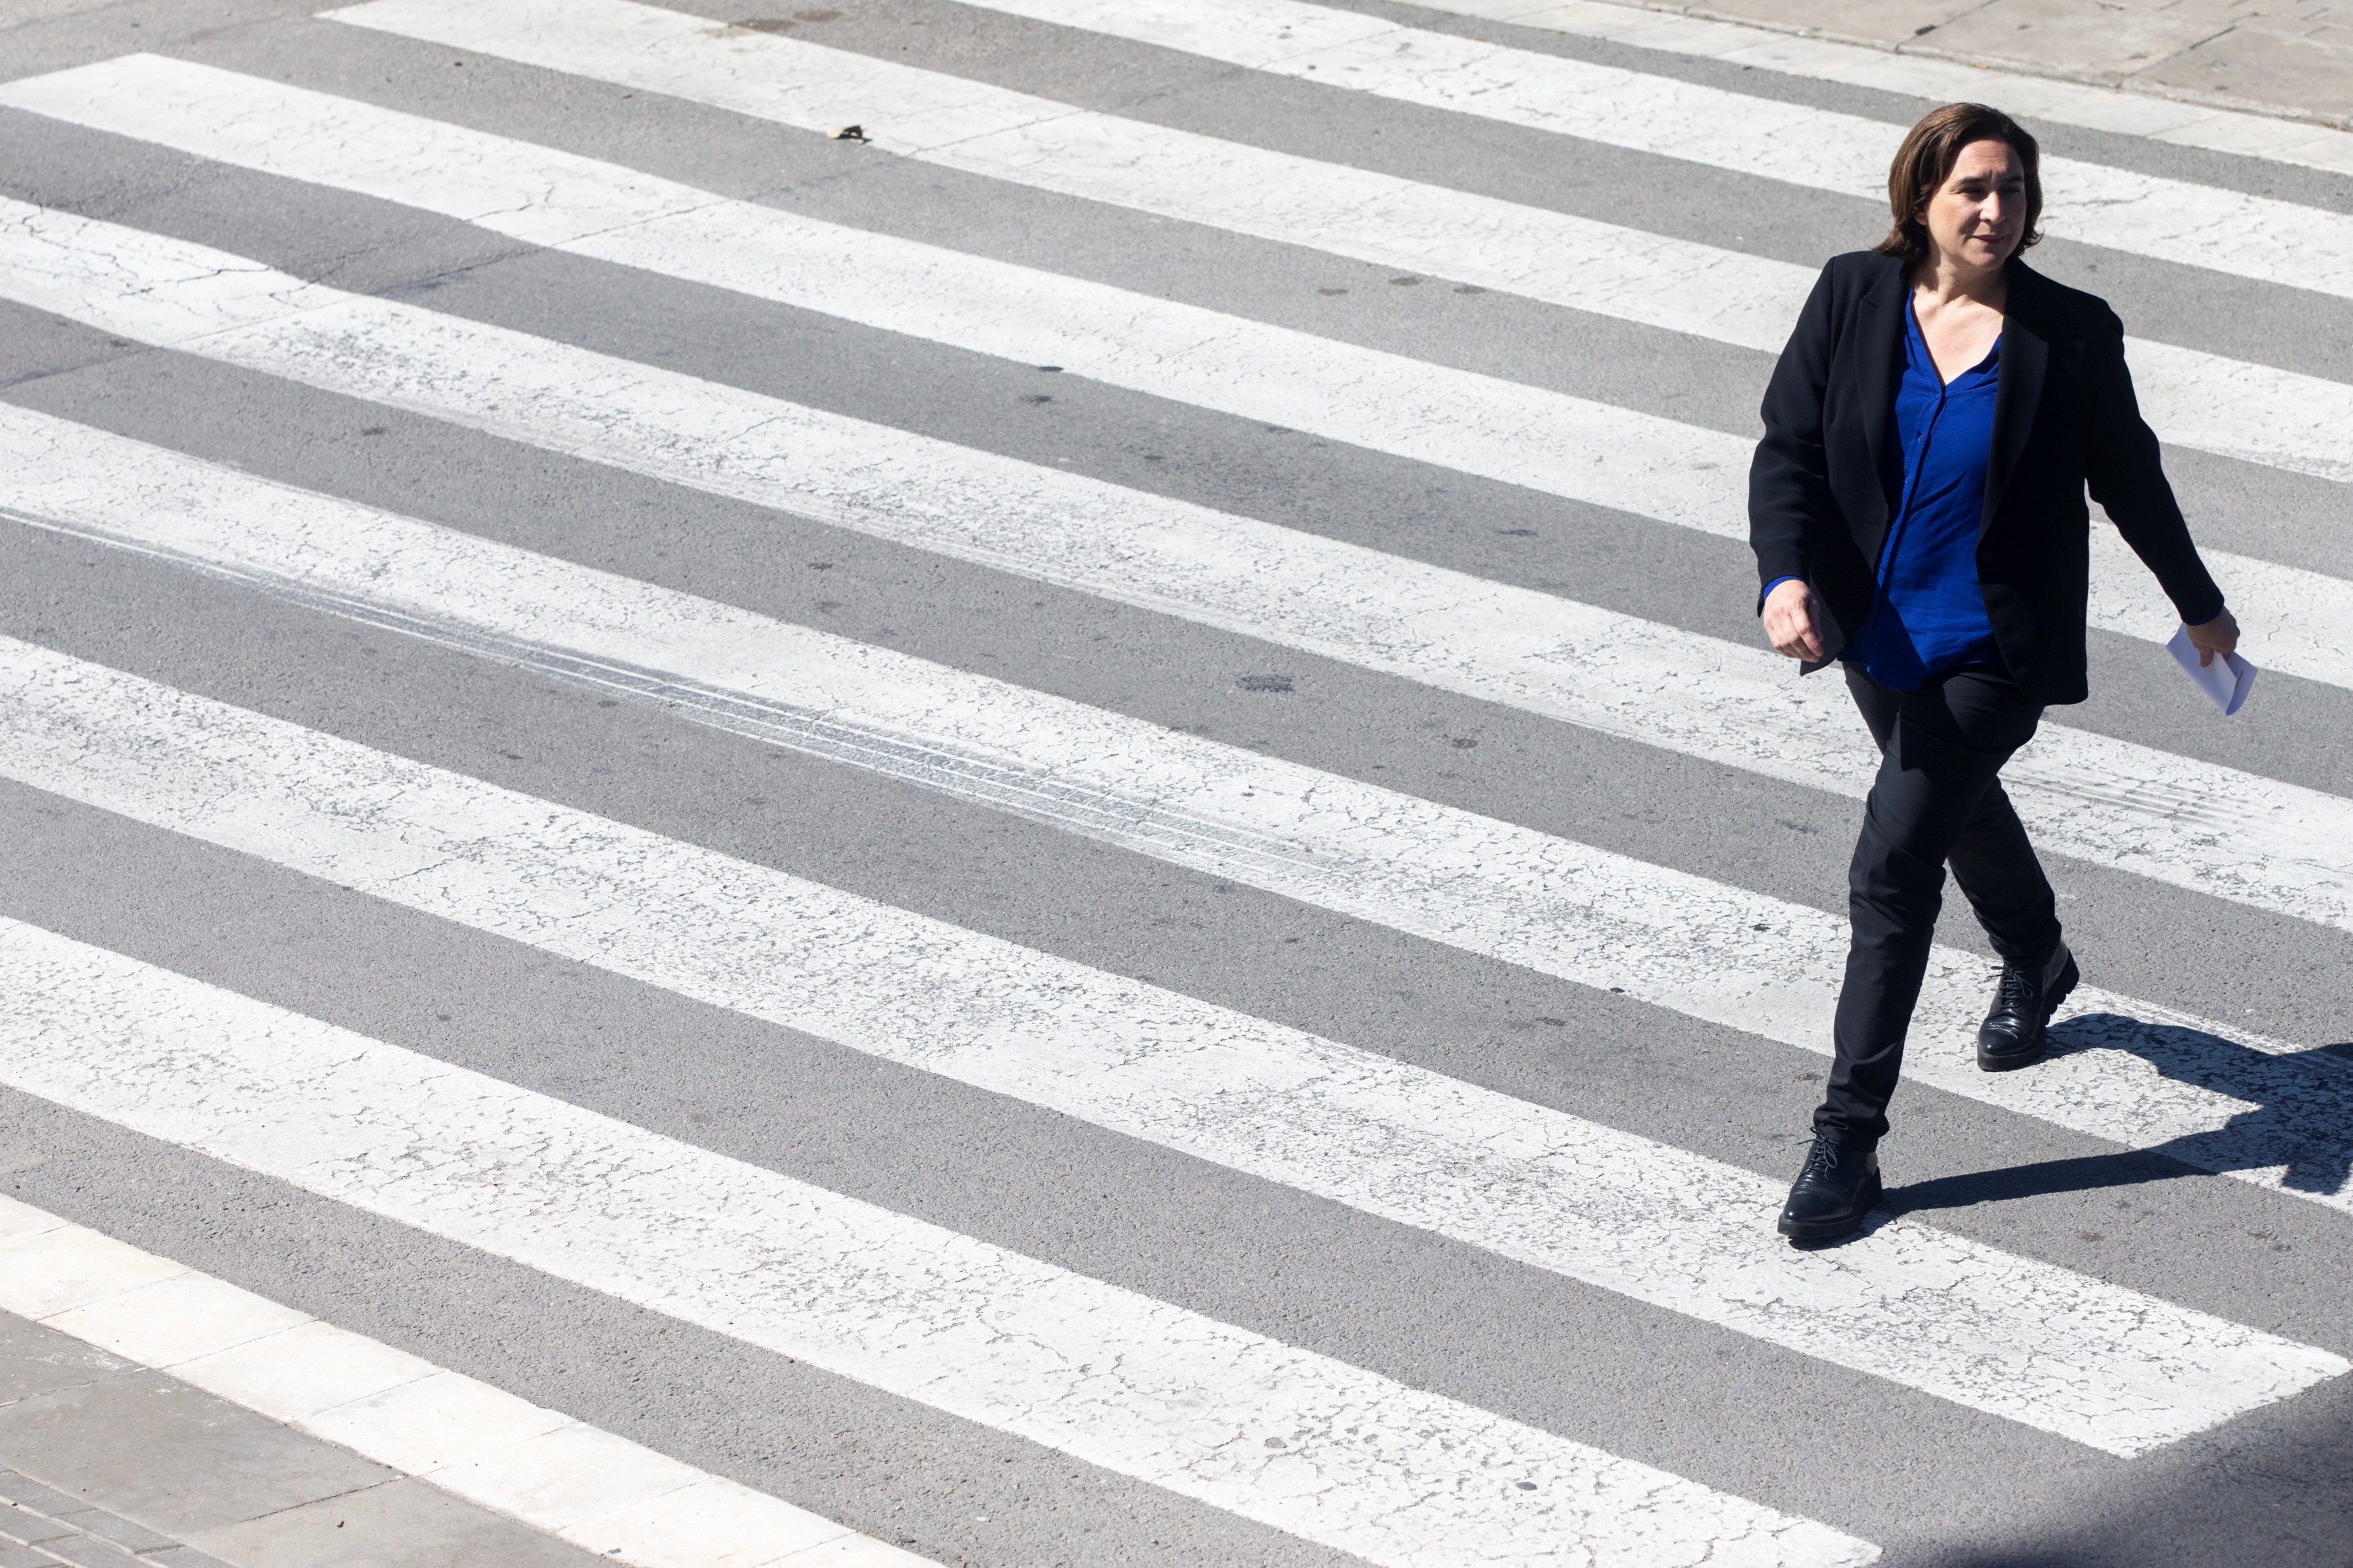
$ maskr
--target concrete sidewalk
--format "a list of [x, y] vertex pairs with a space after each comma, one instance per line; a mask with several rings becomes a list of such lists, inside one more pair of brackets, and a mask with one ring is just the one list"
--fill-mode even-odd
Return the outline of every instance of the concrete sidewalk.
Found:
[[1643, 8], [1741, 23], [2249, 110], [2353, 126], [2353, 0], [1620, 0]]
[[462, 1563], [501, 1568], [588, 1568], [600, 1559], [504, 1516], [476, 1507], [435, 1488], [23, 1318], [0, 1311], [0, 1568], [452, 1568]]

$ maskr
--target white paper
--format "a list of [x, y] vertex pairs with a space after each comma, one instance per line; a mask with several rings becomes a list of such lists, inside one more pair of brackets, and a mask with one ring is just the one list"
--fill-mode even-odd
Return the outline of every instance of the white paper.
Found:
[[2259, 671], [2234, 652], [2215, 659], [2211, 665], [2201, 666], [2200, 651], [2191, 642], [2185, 624], [2166, 645], [2169, 654], [2227, 717], [2235, 714], [2246, 700]]

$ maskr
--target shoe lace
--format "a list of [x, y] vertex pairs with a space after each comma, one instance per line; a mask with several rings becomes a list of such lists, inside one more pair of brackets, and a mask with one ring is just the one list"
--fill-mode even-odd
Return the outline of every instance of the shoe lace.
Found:
[[1998, 981], [1996, 997], [1996, 1012], [2026, 1014], [2031, 1011], [2038, 997], [2037, 979], [2033, 972], [2021, 965], [2005, 964]]
[[1800, 1180], [1818, 1175], [1825, 1175], [1835, 1172], [1843, 1150], [1825, 1139], [1817, 1138], [1811, 1145], [1803, 1169], [1800, 1173]]

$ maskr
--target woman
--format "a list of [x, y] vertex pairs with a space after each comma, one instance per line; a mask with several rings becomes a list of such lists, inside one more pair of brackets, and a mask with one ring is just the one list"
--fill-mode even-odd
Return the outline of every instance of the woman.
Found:
[[2010, 1071], [2039, 1059], [2050, 1015], [2078, 981], [2049, 884], [1996, 775], [2034, 731], [2044, 707], [2085, 699], [2087, 487], [2169, 595], [2206, 663], [2236, 647], [2237, 628], [2191, 541], [2133, 395], [2118, 320], [2100, 300], [2046, 279], [2016, 258], [2034, 242], [2042, 202], [2036, 142], [2004, 113], [1955, 103], [1926, 115], [1905, 139], [1889, 174], [1894, 229], [1874, 251], [1837, 257], [1820, 278], [1769, 384], [1751, 478], [1750, 510], [1765, 636], [1809, 673], [1837, 660], [1882, 755], [1850, 870], [1852, 942], [1834, 1026], [1835, 1059], [1808, 1156], [1778, 1226], [1794, 1242], [1831, 1241], [1857, 1229], [1881, 1194], [1876, 1152], [1932, 941], [1947, 863], [2004, 964], [1977, 1047], [1981, 1068]]

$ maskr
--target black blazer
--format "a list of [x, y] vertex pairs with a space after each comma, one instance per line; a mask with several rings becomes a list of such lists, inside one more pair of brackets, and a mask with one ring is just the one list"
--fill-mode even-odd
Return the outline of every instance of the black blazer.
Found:
[[[1990, 626], [2011, 677], [2034, 699], [2055, 705], [2084, 700], [2088, 534], [2087, 487], [2164, 588], [2185, 622], [2199, 625], [2221, 614], [2224, 598], [2202, 564], [2160, 464], [2158, 441], [2140, 416], [2124, 357], [2122, 323], [2100, 299], [2056, 283], [2013, 259], [2000, 354], [1990, 467], [1976, 556]], [[1878, 557], [1902, 489], [1902, 457], [1894, 422], [1894, 390], [1902, 373], [1909, 294], [1901, 260], [1862, 251], [1836, 258], [1822, 271], [1777, 366], [1761, 407], [1766, 432], [1755, 453], [1750, 479], [1750, 534], [1763, 585], [1788, 575], [1806, 579], [1828, 610], [1824, 660], [1806, 664], [1808, 673], [1830, 662], [1869, 614], [1875, 597]]]

